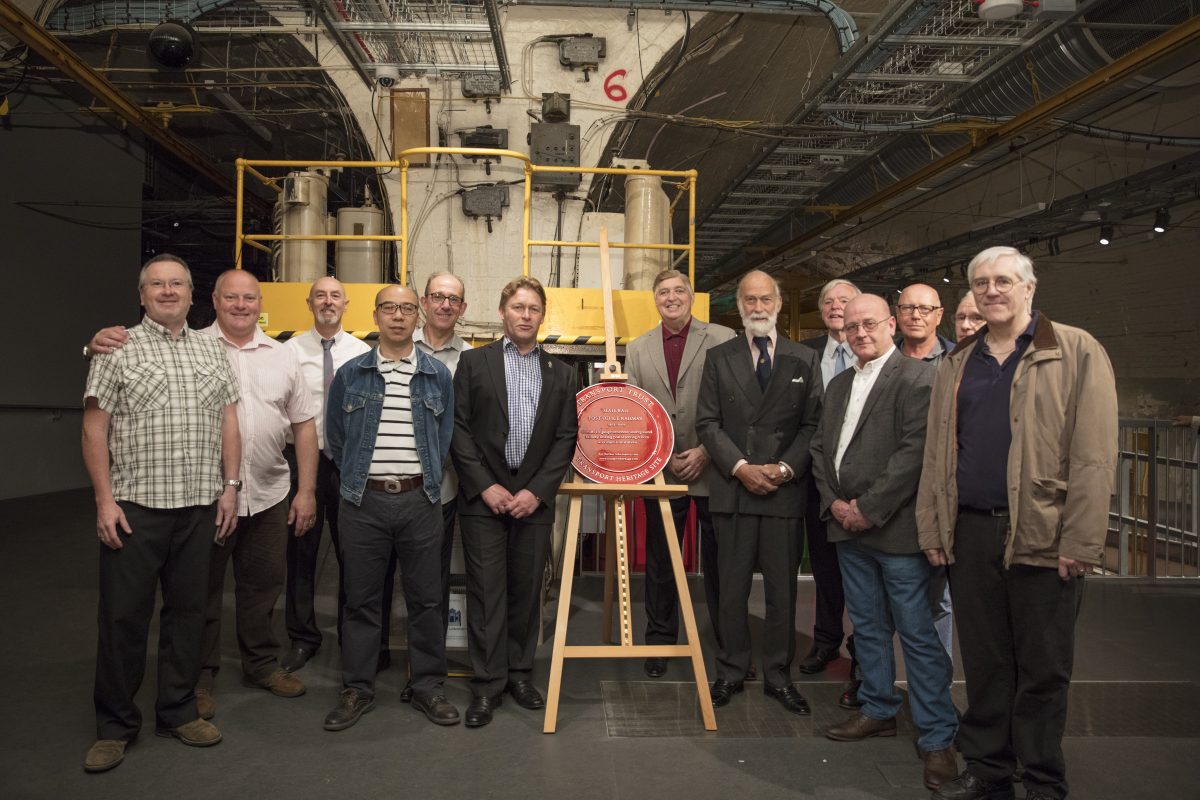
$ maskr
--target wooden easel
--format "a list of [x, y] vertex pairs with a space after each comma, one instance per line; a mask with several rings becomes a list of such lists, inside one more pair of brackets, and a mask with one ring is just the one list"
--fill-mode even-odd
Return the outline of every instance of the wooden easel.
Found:
[[[668, 497], [686, 493], [687, 486], [667, 484], [660, 471], [652, 484], [609, 484], [584, 482], [572, 471], [572, 480], [561, 485], [559, 492], [570, 496], [563, 560], [564, 566], [559, 599], [543, 733], [555, 733], [564, 660], [568, 658], [635, 658], [687, 656], [691, 658], [703, 723], [706, 730], [716, 731], [716, 723], [694, 613]], [[625, 500], [638, 497], [657, 498], [671, 561], [687, 643], [674, 645], [634, 645], [630, 591], [630, 561], [626, 543]], [[612, 612], [614, 593], [619, 601], [620, 643], [584, 646], [566, 644], [573, 583], [573, 570], [578, 544], [583, 496], [604, 496], [609, 556], [606, 560], [604, 640], [612, 643]], [[599, 235], [606, 343], [603, 381], [627, 381], [616, 358], [615, 332], [607, 229], [601, 228]]]

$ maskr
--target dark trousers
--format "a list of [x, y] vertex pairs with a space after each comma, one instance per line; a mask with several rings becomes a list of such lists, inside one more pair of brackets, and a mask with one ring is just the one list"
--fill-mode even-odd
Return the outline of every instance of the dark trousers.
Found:
[[94, 695], [98, 739], [131, 740], [137, 737], [143, 720], [134, 699], [145, 673], [149, 624], [154, 611], [157, 585], [161, 583], [163, 602], [160, 614], [157, 671], [156, 726], [163, 729], [179, 727], [198, 718], [194, 690], [200, 670], [204, 622], [204, 605], [212, 538], [215, 531], [215, 504], [167, 510], [153, 509], [127, 502], [119, 503], [134, 533], [120, 536], [124, 547], [116, 551], [99, 544], [98, 638]]
[[[643, 499], [646, 523], [645, 604], [647, 623], [645, 640], [647, 644], [675, 644], [678, 638], [679, 618], [679, 601], [664, 530], [665, 526], [657, 499]], [[719, 584], [716, 536], [708, 509], [708, 498], [700, 496], [684, 496], [669, 499], [672, 516], [681, 548], [687, 516], [693, 502], [695, 506], [706, 601], [715, 639], [720, 642], [719, 623]]]
[[343, 499], [341, 505], [341, 542], [346, 598], [341, 647], [344, 686], [373, 696], [380, 644], [385, 575], [393, 558], [398, 558], [408, 618], [409, 658], [414, 692], [422, 697], [440, 693], [446, 674], [444, 626], [439, 613], [441, 598], [440, 563], [441, 521], [438, 506], [430, 502], [422, 488], [396, 494], [367, 490], [359, 507]]
[[762, 572], [766, 611], [763, 632], [762, 655], [762, 676], [766, 685], [779, 689], [791, 682], [790, 670], [795, 656], [795, 612], [797, 589], [796, 579], [801, 558], [800, 519], [751, 515], [713, 514], [718, 543], [718, 565], [721, 589], [720, 606], [720, 625], [722, 640], [717, 656], [717, 677], [733, 683], [744, 681], [751, 662], [751, 643], [748, 612], [748, 601], [755, 569]]
[[1073, 663], [1074, 626], [1082, 585], [1081, 579], [1061, 580], [1056, 569], [1013, 564], [1006, 570], [1003, 565], [1004, 542], [1008, 518], [965, 511], [959, 515], [955, 532], [954, 563], [949, 566], [949, 578], [957, 623], [968, 704], [959, 729], [959, 749], [973, 775], [988, 781], [1010, 780], [1019, 764], [1024, 767], [1024, 786], [1056, 798], [1067, 797], [1065, 762], [1061, 745], [1066, 721], [1068, 690]]
[[[317, 516], [313, 527], [300, 538], [289, 533], [287, 544], [286, 623], [289, 638], [293, 646], [303, 645], [317, 651], [322, 644], [322, 635], [316, 619], [315, 605], [318, 559], [324, 524], [327, 520], [334, 552], [338, 565], [338, 595], [337, 608], [339, 638], [344, 604], [344, 595], [339, 547], [338, 507], [340, 500], [340, 476], [335, 463], [323, 453], [319, 455], [316, 491]], [[297, 473], [294, 448], [290, 445], [283, 451], [291, 469], [293, 498], [297, 487]]]
[[807, 478], [809, 495], [806, 508], [805, 525], [807, 545], [815, 588], [815, 607], [813, 627], [813, 642], [818, 647], [840, 647], [844, 636], [843, 619], [845, 603], [842, 575], [839, 565], [837, 546], [827, 540], [826, 522], [820, 518], [821, 501], [811, 475]]
[[[441, 541], [441, 571], [442, 601], [440, 609], [443, 625], [443, 634], [448, 628], [448, 624], [451, 566], [453, 547], [454, 526], [457, 515], [457, 498], [441, 505], [443, 539]], [[386, 651], [389, 647], [391, 611], [394, 593], [396, 559], [393, 557], [386, 574], [385, 579], [382, 612], [381, 648]]]
[[476, 516], [463, 514], [460, 518], [467, 572], [467, 607], [469, 655], [473, 672], [471, 688], [475, 696], [493, 696], [502, 693], [508, 682], [531, 679], [539, 631], [540, 592], [551, 545], [551, 525], [530, 523], [507, 516]]
[[271, 507], [252, 515], [239, 517], [234, 531], [221, 546], [213, 544], [209, 571], [202, 665], [204, 686], [210, 687], [221, 664], [220, 639], [225, 576], [228, 563], [233, 562], [235, 585], [235, 618], [237, 638], [243, 674], [252, 679], [266, 679], [278, 666], [278, 644], [274, 631], [275, 606], [285, 584], [288, 502], [285, 498]]

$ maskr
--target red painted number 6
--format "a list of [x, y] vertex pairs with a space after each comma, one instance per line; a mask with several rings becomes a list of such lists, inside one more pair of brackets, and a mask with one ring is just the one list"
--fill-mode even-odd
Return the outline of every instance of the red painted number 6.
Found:
[[607, 76], [604, 82], [604, 90], [607, 97], [614, 102], [618, 102], [626, 100], [628, 96], [628, 91], [616, 80], [624, 77], [628, 72], [624, 69], [618, 69]]

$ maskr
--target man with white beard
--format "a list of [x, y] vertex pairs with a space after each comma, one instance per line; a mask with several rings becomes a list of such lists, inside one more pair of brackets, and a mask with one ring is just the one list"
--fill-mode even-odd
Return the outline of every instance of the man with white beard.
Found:
[[782, 300], [777, 282], [765, 272], [751, 271], [738, 283], [737, 302], [746, 333], [708, 351], [697, 408], [697, 433], [715, 465], [717, 476], [710, 487], [710, 507], [717, 536], [721, 639], [717, 657], [717, 678], [710, 690], [714, 706], [724, 706], [743, 688], [751, 657], [748, 600], [755, 568], [762, 572], [766, 612], [762, 647], [764, 694], [779, 701], [790, 713], [810, 714], [808, 703], [792, 682], [791, 670], [795, 655], [796, 578], [803, 548], [802, 526], [807, 498], [806, 478], [810, 467], [809, 443], [818, 425], [822, 393], [822, 379], [818, 353], [778, 334], [775, 328]]

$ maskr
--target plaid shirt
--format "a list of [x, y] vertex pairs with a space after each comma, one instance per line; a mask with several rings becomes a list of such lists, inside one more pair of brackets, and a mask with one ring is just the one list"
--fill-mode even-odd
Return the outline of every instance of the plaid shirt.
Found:
[[108, 437], [114, 498], [160, 509], [212, 504], [223, 491], [221, 440], [224, 407], [239, 400], [239, 389], [221, 342], [185, 327], [174, 341], [168, 329], [145, 317], [140, 325], [129, 329], [129, 342], [111, 355], [98, 355], [91, 360], [84, 398], [95, 397], [101, 410], [111, 415]]
[[510, 469], [517, 470], [523, 461], [534, 427], [536, 412], [542, 388], [542, 373], [539, 361], [541, 354], [540, 346], [536, 346], [527, 354], [521, 355], [513, 342], [504, 336], [503, 347], [508, 406], [509, 430], [505, 445], [506, 462]]

